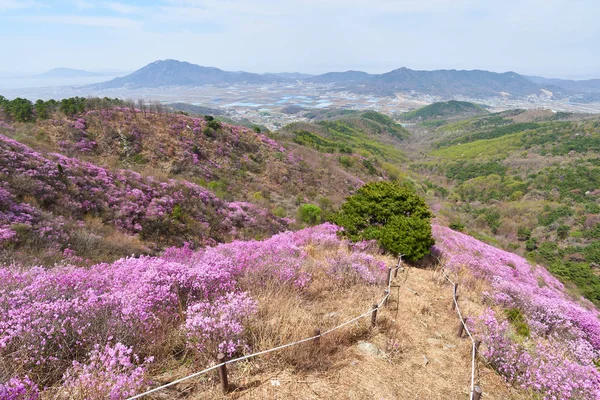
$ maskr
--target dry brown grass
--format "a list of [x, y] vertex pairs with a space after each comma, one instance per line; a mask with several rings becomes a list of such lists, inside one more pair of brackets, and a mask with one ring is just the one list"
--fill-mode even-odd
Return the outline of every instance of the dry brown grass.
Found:
[[[163, 391], [151, 397], [157, 399], [177, 398], [198, 399], [468, 399], [471, 371], [471, 342], [466, 338], [457, 338], [458, 320], [455, 311], [451, 311], [452, 287], [437, 270], [408, 268], [395, 279], [390, 303], [379, 311], [377, 328], [371, 329], [368, 317], [321, 338], [320, 343], [310, 342], [227, 366], [231, 392], [227, 395], [221, 394], [217, 372], [212, 372]], [[327, 257], [327, 251], [308, 250], [312, 257], [307, 266], [314, 274], [314, 282], [305, 294], [286, 287], [264, 286], [253, 291], [260, 304], [259, 315], [249, 330], [254, 350], [258, 351], [312, 336], [316, 327], [324, 331], [368, 310], [383, 294], [383, 286], [356, 285], [351, 287], [337, 287], [331, 280], [319, 275], [318, 264]], [[477, 378], [484, 391], [486, 399], [525, 399], [529, 396], [508, 387], [496, 373], [479, 360]], [[465, 315], [477, 315], [482, 312], [481, 293], [486, 288], [482, 282], [461, 273], [460, 305]], [[203, 366], [174, 365], [155, 377], [155, 381], [165, 383], [196, 371]], [[357, 345], [360, 340], [374, 344], [378, 350], [378, 355], [360, 352]], [[389, 266], [394, 260], [388, 259]]]

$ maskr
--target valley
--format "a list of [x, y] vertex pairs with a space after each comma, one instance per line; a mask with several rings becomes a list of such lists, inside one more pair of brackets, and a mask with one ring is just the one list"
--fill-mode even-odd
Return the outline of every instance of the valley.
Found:
[[[134, 89], [111, 89], [97, 90], [74, 86], [10, 89], [1, 90], [6, 97], [26, 97], [32, 99], [57, 99], [76, 96], [94, 96], [127, 99], [142, 99], [170, 104], [179, 102], [220, 109], [234, 120], [246, 119], [257, 125], [261, 125], [273, 130], [284, 127], [288, 123], [306, 120], [305, 114], [312, 109], [339, 108], [354, 110], [374, 110], [391, 116], [427, 105], [443, 99], [442, 97], [419, 93], [399, 93], [395, 96], [384, 96], [341, 91], [331, 84], [323, 84], [299, 82], [260, 85], [252, 84], [224, 85], [208, 85], [189, 87], [150, 88]], [[518, 108], [532, 109], [545, 108], [559, 111], [585, 113], [600, 113], [600, 103], [578, 103], [567, 100], [536, 98], [523, 99], [515, 98], [473, 98], [461, 96], [453, 96], [457, 100], [484, 104], [496, 111]]]

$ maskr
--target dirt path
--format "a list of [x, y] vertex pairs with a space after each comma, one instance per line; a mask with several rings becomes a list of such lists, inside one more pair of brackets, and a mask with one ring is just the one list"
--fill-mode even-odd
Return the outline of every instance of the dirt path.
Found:
[[[195, 394], [187, 398], [196, 399], [228, 398], [233, 399], [383, 399], [389, 400], [420, 399], [440, 400], [469, 398], [471, 374], [471, 343], [469, 338], [457, 338], [458, 320], [455, 312], [451, 310], [452, 286], [433, 271], [408, 267], [394, 282], [400, 288], [393, 288], [391, 300], [387, 307], [380, 311], [377, 328], [365, 337], [358, 338], [354, 343], [329, 356], [316, 356], [319, 367], [304, 371], [284, 366], [281, 370], [265, 360], [258, 359], [232, 368], [230, 382], [239, 388], [224, 398], [217, 385], [211, 385], [206, 383], [218, 383], [216, 376], [207, 376], [203, 381], [187, 385], [187, 390]], [[478, 380], [484, 392], [483, 399], [507, 400], [529, 398], [506, 385], [498, 375], [479, 360]], [[462, 309], [467, 312], [482, 308], [477, 301], [464, 294], [460, 300]], [[156, 398], [174, 398], [175, 392], [166, 392]], [[177, 388], [180, 396], [183, 388]]]

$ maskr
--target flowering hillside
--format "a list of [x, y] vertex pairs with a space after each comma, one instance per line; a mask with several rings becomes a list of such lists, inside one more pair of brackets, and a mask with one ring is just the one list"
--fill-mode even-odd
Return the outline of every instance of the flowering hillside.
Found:
[[161, 180], [129, 170], [113, 171], [55, 153], [45, 155], [0, 134], [0, 247], [3, 251], [0, 263], [14, 260], [50, 263], [65, 257], [74, 262], [80, 256], [103, 261], [127, 254], [151, 251], [155, 244], [181, 244], [185, 241], [193, 241], [200, 245], [230, 240], [236, 237], [270, 235], [284, 229], [287, 223], [255, 205], [241, 202], [227, 202], [217, 197], [210, 191], [190, 182], [170, 179]]
[[[223, 352], [230, 356], [273, 345], [268, 341], [285, 339], [279, 325], [269, 328], [270, 323], [286, 316], [264, 297], [280, 292], [297, 304], [358, 285], [365, 294], [372, 296], [370, 285], [383, 283], [387, 266], [379, 258], [362, 250], [371, 246], [358, 245], [349, 251], [349, 244], [337, 238], [337, 226], [327, 224], [296, 232], [285, 232], [263, 241], [235, 241], [194, 252], [189, 246], [168, 249], [161, 257], [124, 258], [110, 264], [99, 264], [87, 269], [69, 266], [46, 269], [38, 267], [25, 270], [13, 266], [0, 269], [0, 369], [0, 399], [54, 398], [85, 399], [121, 399], [145, 389], [150, 383], [151, 373], [169, 362], [181, 363], [190, 357], [200, 366], [213, 362], [216, 352]], [[292, 335], [302, 335], [305, 328], [295, 325]], [[354, 304], [360, 309], [368, 304]], [[284, 314], [294, 312], [291, 306]]]
[[359, 158], [353, 167], [344, 166], [334, 157], [290, 143], [283, 145], [276, 132], [270, 136], [247, 128], [203, 118], [123, 107], [92, 109], [68, 118], [57, 112], [48, 119], [26, 124], [15, 123], [7, 128], [0, 124], [0, 132], [38, 149], [42, 148], [77, 158], [84, 158], [98, 165], [130, 169], [154, 175], [160, 174], [185, 179], [209, 188], [223, 199], [253, 202], [269, 209], [281, 208], [280, 213], [287, 212], [292, 218], [299, 202], [317, 202], [320, 197], [325, 197], [338, 204], [365, 180], [371, 179], [381, 172], [365, 168]]
[[586, 300], [569, 296], [564, 286], [543, 267], [530, 264], [524, 258], [485, 244], [471, 237], [435, 224], [433, 231], [436, 241], [436, 251], [442, 257], [447, 268], [466, 277], [472, 288], [477, 280], [484, 280], [486, 288], [481, 299], [488, 307], [484, 313], [471, 321], [475, 332], [484, 345], [482, 355], [508, 382], [543, 399], [600, 399], [600, 373], [598, 369], [600, 358], [600, 323], [598, 310]]

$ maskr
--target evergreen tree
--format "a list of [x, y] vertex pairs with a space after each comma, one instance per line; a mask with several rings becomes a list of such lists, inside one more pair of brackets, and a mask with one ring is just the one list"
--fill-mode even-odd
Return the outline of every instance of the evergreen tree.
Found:
[[332, 222], [344, 228], [342, 235], [347, 236], [351, 241], [370, 240], [377, 240], [382, 248], [395, 255], [402, 254], [409, 260], [417, 260], [429, 254], [431, 247], [434, 243], [431, 233], [430, 219], [433, 216], [424, 200], [417, 195], [411, 188], [394, 182], [372, 182], [359, 189], [355, 195], [349, 197], [342, 206], [339, 212], [332, 217]]
[[33, 111], [33, 106], [30, 100], [22, 98], [16, 98], [12, 100], [7, 102], [6, 102], [4, 107], [5, 111], [10, 117], [16, 121], [21, 122], [29, 122], [34, 120], [35, 118]]

